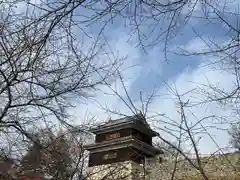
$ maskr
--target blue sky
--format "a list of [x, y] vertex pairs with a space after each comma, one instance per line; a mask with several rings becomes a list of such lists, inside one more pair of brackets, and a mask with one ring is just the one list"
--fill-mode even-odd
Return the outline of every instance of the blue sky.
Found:
[[[165, 82], [172, 87], [176, 86], [178, 92], [183, 94], [197, 87], [210, 84], [222, 88], [229, 92], [233, 86], [234, 81], [234, 77], [229, 73], [214, 69], [209, 66], [204, 66], [204, 64], [217, 60], [212, 57], [182, 56], [169, 52], [168, 55], [168, 62], [164, 57], [164, 39], [158, 45], [147, 47], [147, 53], [143, 52], [140, 46], [135, 46], [139, 43], [134, 35], [129, 41], [130, 27], [125, 25], [121, 19], [118, 19], [108, 26], [104, 33], [110, 47], [106, 51], [112, 51], [118, 57], [127, 57], [121, 68], [122, 75], [129, 94], [137, 108], [140, 108], [140, 99], [139, 95], [141, 91], [145, 96], [150, 93], [155, 89], [157, 95], [149, 107], [149, 117], [157, 113], [164, 113], [166, 117], [158, 117], [149, 121], [153, 128], [161, 133], [163, 137], [171, 140], [175, 140], [166, 130], [170, 128], [168, 122], [170, 118], [174, 120], [176, 124], [180, 122], [179, 114], [177, 113], [176, 100], [174, 96], [169, 92], [169, 88], [165, 87]], [[176, 51], [178, 46], [191, 52], [206, 49], [206, 46], [202, 40], [196, 36], [193, 29], [206, 39], [214, 39], [221, 44], [228, 41], [230, 36], [226, 35], [226, 30], [220, 21], [214, 21], [214, 25], [204, 20], [194, 18], [189, 21], [187, 25], [185, 25], [168, 45], [168, 49]], [[86, 116], [86, 112], [90, 117], [94, 117], [99, 121], [104, 121], [113, 115], [106, 113], [102, 106], [127, 114], [132, 114], [129, 110], [119, 98], [108, 94], [113, 92], [107, 87], [101, 87], [100, 91], [94, 93], [94, 101], [87, 100], [84, 104], [80, 103], [71, 111], [75, 123], [80, 124]], [[213, 117], [203, 121], [203, 125], [210, 127], [203, 133], [198, 133], [195, 138], [199, 145], [199, 149], [203, 154], [214, 152], [219, 148], [215, 142], [222, 148], [229, 147], [229, 137], [226, 130], [220, 130], [228, 127], [226, 123], [219, 124]], [[190, 108], [186, 111], [189, 125], [194, 124], [197, 120], [207, 116], [214, 115], [228, 117], [230, 122], [232, 119], [232, 111], [231, 107], [222, 107], [215, 103], [212, 103], [207, 105]], [[186, 95], [182, 98], [191, 102], [204, 99], [206, 94], [193, 91], [195, 92]], [[117, 78], [116, 81], [112, 83], [112, 87], [124, 97], [125, 95], [120, 82]], [[95, 37], [101, 23], [99, 20], [99, 23], [85, 28]], [[229, 11], [234, 11], [240, 1], [236, 1], [228, 0], [232, 3], [228, 5]], [[198, 16], [203, 16], [198, 5], [193, 15]], [[84, 34], [80, 29], [74, 29], [80, 40]], [[183, 145], [186, 150], [192, 149], [187, 140]], [[85, 37], [84, 46], [88, 48], [91, 41]], [[155, 38], [159, 31], [156, 31], [151, 38]], [[103, 57], [99, 61], [103, 62], [107, 60]], [[229, 18], [233, 23], [236, 19]], [[147, 27], [143, 30], [148, 32]], [[211, 133], [212, 138], [208, 137]], [[78, 13], [83, 11], [79, 10]]]

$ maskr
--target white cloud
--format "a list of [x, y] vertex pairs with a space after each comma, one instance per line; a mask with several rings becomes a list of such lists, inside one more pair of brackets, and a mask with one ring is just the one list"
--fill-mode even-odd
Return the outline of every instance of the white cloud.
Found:
[[183, 8], [182, 12], [185, 16], [186, 15], [190, 13], [194, 13], [194, 15], [197, 15], [197, 12], [198, 14], [201, 8], [201, 5], [199, 1], [197, 0], [192, 0], [194, 1], [189, 1]]
[[[207, 90], [209, 89], [204, 86], [212, 85], [220, 88], [224, 88], [224, 90], [229, 91], [233, 88], [234, 76], [229, 73], [219, 70], [212, 69], [210, 66], [202, 66], [206, 63], [203, 61], [196, 69], [187, 69], [179, 75], [169, 80], [168, 83], [171, 87], [176, 87], [179, 94], [183, 94], [193, 89], [200, 87]], [[158, 113], [164, 114], [168, 117], [175, 121], [176, 125], [180, 123], [180, 116], [178, 112], [176, 97], [172, 94], [167, 87], [161, 87], [158, 92], [158, 95], [154, 100], [149, 107], [149, 116]], [[216, 115], [219, 117], [229, 117], [230, 122], [231, 109], [221, 107], [218, 103], [208, 103], [186, 109], [187, 119], [189, 125], [193, 124], [197, 122], [196, 118], [200, 119], [207, 116]], [[224, 130], [218, 130], [221, 128], [227, 128], [227, 124], [224, 123], [220, 124], [216, 119], [209, 118], [201, 122], [203, 126], [207, 127], [208, 132], [221, 148], [227, 147], [229, 138], [227, 132]], [[118, 97], [104, 94], [104, 92], [113, 93], [106, 87], [104, 87], [101, 92], [96, 93], [96, 99], [101, 105], [110, 107], [108, 108], [117, 110], [122, 113], [131, 113], [127, 107], [123, 103], [119, 101]], [[135, 63], [136, 63], [140, 53], [130, 45], [123, 40], [111, 43], [115, 43], [114, 49], [119, 51], [120, 54], [129, 56], [130, 61], [127, 60], [125, 65], [130, 66]], [[75, 109], [75, 114], [78, 118], [82, 117], [83, 112], [87, 109], [94, 116], [100, 121], [107, 120], [107, 114], [104, 114], [103, 110], [98, 108], [97, 103], [88, 102], [87, 105], [79, 106]], [[205, 131], [195, 136], [196, 139], [201, 138], [199, 142], [199, 148], [202, 154], [214, 152], [218, 149], [218, 147]], [[128, 88], [131, 88], [131, 84], [136, 80], [139, 75], [140, 70], [138, 67], [134, 67], [122, 72]], [[162, 135], [166, 138], [172, 139], [171, 135], [162, 131], [172, 127], [168, 125], [169, 119], [161, 117], [149, 122], [155, 127], [161, 128]], [[199, 101], [204, 99], [206, 94], [200, 93], [196, 90], [183, 96], [183, 100], [185, 101], [189, 100], [190, 103]], [[117, 81], [117, 90], [123, 94], [121, 86]], [[198, 43], [194, 43], [195, 47], [191, 46], [192, 49], [202, 48]], [[140, 101], [134, 102], [137, 107], [140, 107]], [[185, 149], [190, 149], [187, 145], [189, 143], [185, 143]], [[196, 127], [201, 128], [200, 124]], [[140, 92], [134, 92], [138, 94]], [[197, 40], [193, 42], [198, 42]]]
[[[108, 120], [108, 114], [106, 114], [102, 108], [108, 108], [112, 110], [121, 110], [121, 113], [129, 112], [128, 108], [124, 106], [122, 101], [119, 101], [119, 97], [113, 94], [113, 91], [108, 87], [106, 86], [101, 88], [99, 92], [96, 93], [93, 101], [89, 100], [85, 104], [77, 106], [73, 111], [73, 113], [76, 118], [75, 122], [79, 125], [79, 119], [83, 119], [86, 111], [87, 111], [90, 116], [94, 116], [98, 121]], [[127, 34], [121, 33], [117, 36], [122, 38], [112, 39], [109, 43], [112, 52], [116, 55], [114, 58], [119, 57], [127, 57], [127, 58], [120, 67], [121, 75], [123, 79], [127, 91], [130, 91], [131, 86], [134, 81], [139, 77], [141, 69], [138, 65], [138, 61], [140, 57], [140, 51], [131, 44], [127, 42]], [[122, 96], [125, 96], [124, 90], [121, 84], [121, 82], [118, 77], [110, 86]]]
[[200, 38], [196, 38], [192, 39], [189, 43], [186, 43], [188, 44], [181, 47], [179, 47], [186, 51], [191, 53], [200, 52], [204, 52], [208, 50], [209, 50], [209, 48], [205, 42]]
[[[177, 129], [168, 124], [173, 120], [178, 126], [180, 124], [181, 120], [180, 114], [176, 111], [179, 110], [177, 97], [172, 92], [171, 88], [175, 88], [182, 97], [182, 101], [196, 104], [207, 99], [208, 93], [213, 94], [213, 91], [208, 87], [211, 86], [222, 90], [225, 92], [231, 92], [233, 89], [235, 81], [235, 77], [232, 73], [222, 70], [220, 63], [211, 65], [210, 64], [217, 61], [216, 57], [205, 57], [201, 59], [201, 64], [194, 69], [187, 69], [176, 77], [170, 79], [167, 86], [161, 88], [158, 93], [159, 97], [151, 105], [150, 109], [152, 114], [156, 112], [166, 115], [169, 118], [163, 117], [159, 117], [157, 121], [152, 122], [153, 126], [157, 127], [157, 129], [161, 129], [163, 136], [172, 139], [174, 138], [169, 134]], [[195, 136], [196, 140], [202, 138], [198, 141], [201, 154], [209, 153], [217, 151], [220, 148], [229, 147], [229, 136], [226, 130], [230, 122], [236, 120], [234, 116], [234, 110], [232, 104], [228, 106], [222, 106], [216, 102], [212, 102], [186, 108], [186, 113], [188, 125], [195, 124], [200, 119], [213, 115], [218, 117], [205, 119], [201, 124], [198, 124], [197, 128], [207, 127], [207, 132], [201, 133]], [[185, 50], [190, 52], [200, 52], [209, 49], [201, 39], [197, 38], [192, 40], [187, 44], [181, 47]], [[190, 147], [189, 142], [184, 145], [186, 149]], [[221, 118], [226, 118], [225, 121]], [[170, 133], [166, 132], [168, 130]]]
[[[186, 71], [177, 77], [169, 81], [171, 87], [175, 86], [179, 94], [183, 94], [193, 89], [201, 87], [207, 90], [205, 86], [210, 84], [215, 85], [220, 88], [224, 88], [226, 90], [231, 90], [233, 86], [233, 81], [234, 77], [229, 73], [218, 70], [214, 70], [209, 67], [204, 67], [200, 66], [192, 71]], [[195, 124], [198, 120], [208, 116], [215, 115], [219, 117], [228, 117], [230, 123], [232, 116], [231, 117], [232, 109], [222, 107], [218, 104], [213, 102], [196, 106], [190, 108], [186, 108], [186, 113], [188, 124]], [[154, 112], [158, 112], [163, 113], [167, 116], [175, 121], [179, 125], [181, 120], [180, 115], [177, 111], [178, 110], [176, 102], [178, 102], [176, 96], [172, 95], [167, 88], [162, 88], [159, 93], [161, 95], [165, 95], [155, 100], [150, 109]], [[227, 124], [222, 123], [214, 118], [210, 118], [202, 121], [202, 125], [208, 128], [208, 132], [212, 135], [214, 139], [221, 148], [226, 147], [228, 143], [229, 138], [227, 132], [224, 130], [218, 130], [221, 128], [227, 128]], [[196, 138], [202, 137], [201, 138], [199, 146], [201, 153], [208, 153], [216, 151], [218, 148], [211, 138], [205, 132], [196, 136]], [[183, 100], [185, 103], [188, 99], [190, 103], [200, 101], [206, 98], [204, 94], [195, 94], [199, 91], [196, 90], [183, 96]], [[164, 125], [167, 128], [173, 128], [163, 122], [158, 124], [155, 123], [154, 125], [164, 129]], [[167, 121], [168, 123], [171, 122], [162, 116], [162, 121]], [[202, 128], [200, 124], [196, 127]], [[166, 137], [170, 136], [165, 133]]]
[[222, 1], [220, 0], [215, 2], [216, 5], [215, 6], [219, 9], [217, 10], [223, 11], [224, 9], [224, 12], [231, 12], [231, 13], [235, 11], [236, 12], [238, 13], [239, 10], [240, 0], [228, 0]]
[[[26, 13], [26, 10], [30, 10], [27, 8], [29, 8], [28, 4], [29, 6], [29, 3], [39, 6], [37, 5], [40, 5], [44, 3], [44, 0], [30, 0], [28, 1], [20, 1], [16, 3], [15, 1], [14, 4], [15, 2], [14, 6], [14, 10], [17, 14], [20, 13]], [[9, 3], [11, 2], [10, 0]]]

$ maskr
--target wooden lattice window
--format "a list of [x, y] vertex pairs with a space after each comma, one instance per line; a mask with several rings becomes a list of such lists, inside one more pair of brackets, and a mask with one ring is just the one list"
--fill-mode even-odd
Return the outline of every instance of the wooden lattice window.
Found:
[[119, 138], [120, 137], [120, 133], [118, 132], [111, 134], [107, 134], [106, 136], [106, 140], [110, 140], [112, 139]]
[[117, 152], [110, 152], [112, 153], [108, 153], [103, 156], [103, 159], [106, 160], [113, 159], [117, 158]]

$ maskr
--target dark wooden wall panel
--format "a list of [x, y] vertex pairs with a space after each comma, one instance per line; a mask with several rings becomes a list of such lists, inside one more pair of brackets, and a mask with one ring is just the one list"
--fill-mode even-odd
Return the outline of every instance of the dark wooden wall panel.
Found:
[[150, 145], [152, 145], [152, 138], [146, 135], [141, 132], [138, 131], [134, 129], [132, 131], [132, 135], [138, 139]]
[[[140, 164], [142, 162], [143, 158], [142, 154], [137, 150], [136, 149], [128, 148], [123, 148], [121, 149], [115, 150], [102, 152], [96, 153], [91, 153], [89, 157], [89, 167], [99, 165], [113, 163], [118, 162], [122, 162], [131, 160]], [[104, 159], [104, 155], [108, 154], [109, 153], [117, 153], [117, 154], [116, 158], [110, 159]]]

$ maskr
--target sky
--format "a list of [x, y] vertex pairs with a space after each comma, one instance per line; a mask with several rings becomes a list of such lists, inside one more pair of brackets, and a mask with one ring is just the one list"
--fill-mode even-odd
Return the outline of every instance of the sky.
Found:
[[[125, 26], [121, 20], [118, 20], [110, 25], [104, 35], [108, 41], [109, 46], [109, 50], [119, 57], [127, 57], [121, 67], [121, 75], [129, 95], [137, 108], [141, 108], [140, 91], [145, 98], [153, 92], [156, 92], [155, 96], [148, 108], [149, 109], [147, 117], [151, 117], [156, 114], [162, 114], [154, 118], [148, 118], [149, 124], [165, 138], [174, 141], [174, 138], [167, 132], [177, 130], [170, 126], [169, 127], [170, 119], [180, 125], [180, 117], [178, 110], [176, 98], [171, 91], [171, 88], [175, 88], [180, 94], [185, 94], [183, 97], [184, 102], [188, 100], [192, 103], [202, 100], [206, 97], [206, 93], [195, 91], [201, 87], [208, 91], [204, 85], [210, 85], [220, 87], [227, 91], [231, 91], [235, 80], [233, 75], [220, 69], [205, 65], [216, 60], [214, 57], [183, 56], [168, 52], [168, 60], [165, 59], [165, 54], [163, 50], [164, 45], [164, 41], [158, 43], [157, 45], [148, 47], [145, 53], [140, 46], [137, 46], [138, 42], [136, 38], [129, 39], [129, 28]], [[202, 125], [207, 128], [205, 132], [199, 132], [195, 137], [199, 149], [202, 154], [207, 154], [215, 152], [220, 148], [230, 147], [229, 142], [229, 136], [226, 130], [229, 124], [224, 122], [219, 123], [219, 119], [209, 117], [213, 116], [222, 117], [228, 117], [230, 123], [233, 117], [232, 107], [223, 107], [216, 103], [210, 103], [186, 109], [187, 121], [189, 125], [196, 123], [199, 119], [210, 116], [195, 127], [202, 128]], [[172, 42], [168, 45], [168, 49], [178, 53], [179, 47], [190, 52], [195, 52], [207, 49], [206, 44], [193, 32], [196, 31], [207, 39], [213, 39], [219, 43], [227, 42], [229, 37], [226, 34], [226, 30], [222, 24], [217, 22], [213, 25], [201, 19], [195, 18], [189, 20], [188, 24], [183, 26], [177, 36], [173, 38]], [[123, 114], [132, 115], [128, 108], [118, 96], [109, 95], [113, 93], [109, 87], [101, 86], [99, 91], [95, 92], [92, 98], [88, 99], [84, 102], [76, 103], [75, 108], [71, 110], [72, 118], [76, 125], [81, 124], [87, 116], [95, 118], [98, 122], [107, 121], [110, 117], [115, 118], [112, 114], [106, 112], [102, 107], [105, 107]], [[111, 85], [122, 97], [126, 99], [120, 80], [116, 79]], [[227, 7], [231, 11], [235, 11], [239, 1], [231, 1]], [[182, 147], [192, 152], [191, 146], [188, 139]], [[194, 15], [201, 15], [200, 5], [197, 5], [195, 10]], [[91, 30], [96, 28], [97, 25], [90, 27]], [[76, 29], [76, 33], [83, 34]], [[193, 93], [186, 93], [194, 89]], [[23, 9], [22, 3], [19, 7]], [[103, 59], [98, 61], [104, 61]]]
[[[207, 63], [212, 62], [217, 59], [206, 57], [191, 56], [189, 57], [177, 55], [173, 53], [168, 53], [168, 60], [166, 61], [163, 50], [164, 44], [163, 42], [153, 47], [148, 48], [146, 55], [138, 45], [138, 41], [134, 40], [129, 41], [129, 33], [127, 28], [118, 24], [118, 26], [109, 28], [107, 35], [112, 51], [123, 57], [128, 56], [123, 67], [131, 67], [121, 72], [129, 94], [137, 108], [141, 108], [140, 97], [140, 91], [145, 97], [152, 92], [156, 91], [156, 96], [149, 107], [149, 116], [158, 113], [166, 116], [148, 119], [149, 122], [156, 131], [160, 132], [164, 138], [174, 141], [172, 136], [165, 131], [172, 129], [168, 126], [169, 118], [174, 119], [179, 125], [180, 121], [180, 116], [177, 112], [176, 97], [170, 92], [170, 87], [175, 87], [181, 95], [195, 88], [201, 87], [205, 89], [204, 85], [213, 85], [230, 92], [234, 82], [234, 76], [229, 73], [206, 65]], [[188, 124], [195, 124], [199, 119], [209, 116], [218, 116], [213, 118], [208, 118], [202, 122], [202, 124], [196, 127], [207, 127], [206, 132], [199, 132], [195, 137], [199, 149], [202, 154], [208, 154], [216, 152], [219, 148], [223, 148], [223, 151], [228, 151], [230, 147], [228, 133], [225, 129], [229, 128], [228, 123], [223, 122], [219, 123], [219, 117], [228, 117], [229, 122], [232, 120], [233, 112], [231, 107], [221, 107], [217, 102], [186, 109]], [[216, 42], [223, 43], [227, 41], [226, 32], [223, 26], [219, 22], [214, 25], [198, 19], [191, 19], [188, 25], [184, 26], [179, 34], [170, 45], [169, 49], [175, 50], [180, 47], [191, 52], [197, 52], [208, 49], [206, 45], [192, 30], [196, 30], [199, 34], [207, 39], [215, 39]], [[83, 105], [81, 104], [76, 106], [74, 113], [76, 123], [81, 122], [82, 114], [88, 113], [89, 116], [94, 117], [100, 122], [107, 121], [110, 117], [114, 119], [113, 115], [104, 111], [103, 106], [127, 115], [131, 115], [131, 113], [124, 103], [117, 96], [107, 95], [113, 92], [106, 87], [102, 87], [102, 92], [97, 92], [94, 97], [97, 103], [89, 101]], [[188, 93], [182, 98], [191, 102], [203, 100], [206, 96], [202, 93], [200, 94], [194, 91], [193, 93]], [[119, 81], [111, 85], [124, 97], [126, 97]], [[192, 152], [191, 144], [188, 139], [182, 147]], [[231, 4], [228, 6], [232, 11], [236, 7]], [[201, 13], [196, 7], [195, 15]], [[240, 3], [236, 1], [232, 3]]]

